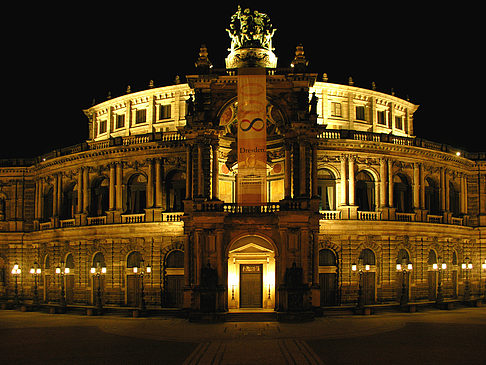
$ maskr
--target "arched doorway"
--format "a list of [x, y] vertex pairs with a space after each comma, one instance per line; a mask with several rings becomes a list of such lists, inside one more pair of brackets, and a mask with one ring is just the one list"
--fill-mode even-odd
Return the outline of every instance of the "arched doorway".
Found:
[[141, 174], [134, 174], [129, 178], [127, 185], [127, 214], [141, 214], [145, 213], [146, 203], [146, 190], [147, 180], [145, 176]]
[[141, 253], [137, 251], [132, 251], [127, 257], [126, 285], [126, 304], [129, 306], [140, 306], [140, 281], [138, 275], [133, 272], [133, 267], [140, 267], [143, 260]]
[[320, 306], [333, 306], [337, 304], [337, 297], [338, 279], [337, 272], [338, 274], [337, 259], [335, 253], [329, 249], [323, 249], [319, 251], [319, 274], [320, 296]]
[[359, 211], [375, 211], [375, 199], [374, 180], [372, 176], [369, 172], [363, 170], [358, 173], [355, 178], [356, 182], [356, 202]]
[[181, 250], [173, 250], [166, 255], [165, 260], [165, 272], [164, 270], [165, 277], [164, 288], [165, 286], [164, 297], [164, 307], [182, 308], [183, 304], [184, 271], [184, 252]]
[[376, 264], [375, 253], [370, 249], [367, 248], [362, 250], [359, 256], [358, 260], [362, 266], [369, 266], [370, 270], [365, 270], [360, 276], [361, 283], [363, 292], [363, 298], [365, 306], [366, 305], [375, 303], [376, 293]]
[[271, 241], [260, 236], [254, 235], [250, 235], [239, 238], [231, 244], [228, 254], [228, 309], [248, 308], [275, 309], [275, 247]]
[[[106, 301], [104, 293], [105, 285], [105, 274], [98, 277], [95, 275], [91, 275], [91, 302], [93, 305], [96, 304], [96, 299], [98, 290], [98, 286], [99, 287], [103, 303], [107, 302]], [[96, 252], [92, 260], [91, 267], [98, 268], [106, 267], [105, 258], [102, 252]]]

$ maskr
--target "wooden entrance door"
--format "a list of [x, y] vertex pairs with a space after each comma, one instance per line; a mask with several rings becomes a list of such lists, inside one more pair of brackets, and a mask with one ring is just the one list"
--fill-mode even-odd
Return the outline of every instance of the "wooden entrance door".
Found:
[[66, 303], [71, 305], [74, 301], [74, 275], [66, 275], [64, 276], [65, 280], [65, 295]]
[[184, 276], [180, 275], [169, 275], [167, 277], [166, 300], [166, 306], [174, 308], [182, 308], [183, 304], [183, 296]]
[[319, 273], [320, 289], [320, 306], [331, 306], [336, 305], [337, 289], [337, 275], [334, 273]]
[[127, 305], [135, 307], [135, 306], [139, 306], [139, 299], [140, 295], [139, 288], [139, 279], [137, 275], [128, 275], [127, 278]]
[[362, 287], [364, 299], [364, 304], [368, 305], [369, 304], [373, 304], [375, 301], [375, 272], [364, 272], [362, 275], [363, 284], [362, 282], [363, 287]]
[[240, 264], [240, 308], [262, 308], [263, 275], [263, 265], [259, 264]]
[[428, 299], [431, 300], [436, 300], [437, 298], [437, 272], [435, 271], [429, 271], [428, 274]]

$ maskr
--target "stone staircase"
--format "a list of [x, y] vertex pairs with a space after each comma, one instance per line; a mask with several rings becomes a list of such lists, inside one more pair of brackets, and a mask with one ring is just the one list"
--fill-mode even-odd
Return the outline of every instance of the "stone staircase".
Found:
[[277, 313], [273, 311], [267, 311], [269, 312], [263, 311], [241, 311], [236, 312], [229, 312], [225, 314], [225, 321], [228, 322], [277, 322]]

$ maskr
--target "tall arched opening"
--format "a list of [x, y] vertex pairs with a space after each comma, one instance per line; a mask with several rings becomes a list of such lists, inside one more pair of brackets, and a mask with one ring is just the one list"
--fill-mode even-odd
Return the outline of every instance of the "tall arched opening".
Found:
[[275, 245], [269, 239], [255, 235], [247, 235], [237, 239], [230, 245], [228, 255], [228, 309], [242, 309], [246, 308], [263, 309], [275, 309]]

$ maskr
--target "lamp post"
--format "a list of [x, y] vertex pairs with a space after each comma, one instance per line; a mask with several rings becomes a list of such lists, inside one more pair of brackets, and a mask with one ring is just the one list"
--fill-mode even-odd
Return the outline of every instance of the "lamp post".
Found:
[[[444, 260], [441, 264], [434, 263], [433, 266], [433, 270], [439, 271], [438, 272], [438, 286], [437, 291], [436, 304], [441, 304], [444, 300], [444, 299], [442, 291], [442, 271], [444, 271], [447, 269], [447, 265]], [[439, 262], [441, 261], [441, 257], [439, 257]]]
[[41, 275], [42, 270], [41, 269], [37, 262], [34, 262], [34, 264], [31, 268], [30, 270], [30, 274], [32, 274], [34, 278], [34, 290], [33, 303], [36, 307], [37, 306], [39, 305], [38, 288], [37, 278], [40, 274]]
[[21, 269], [18, 264], [19, 263], [15, 263], [11, 272], [14, 276], [15, 280], [14, 293], [14, 306], [18, 306], [20, 303], [20, 301], [18, 293], [18, 277], [21, 273]]
[[469, 276], [469, 271], [473, 269], [473, 265], [469, 258], [467, 256], [464, 261], [461, 265], [462, 270], [466, 272], [466, 278], [464, 290], [464, 301], [466, 301], [470, 299], [470, 295]]
[[60, 306], [61, 306], [64, 311], [66, 307], [66, 302], [64, 284], [64, 275], [70, 273], [70, 269], [69, 267], [65, 267], [65, 265], [64, 261], [60, 261], [60, 266], [56, 267], [55, 272], [59, 276], [60, 280], [60, 286], [61, 290], [60, 295]]
[[96, 262], [96, 267], [91, 267], [90, 271], [93, 276], [93, 286], [94, 284], [94, 278], [97, 277], [98, 281], [97, 293], [96, 298], [96, 304], [98, 311], [98, 315], [102, 315], [103, 311], [102, 293], [101, 290], [101, 276], [105, 274], [106, 274], [107, 270], [104, 266], [102, 267], [99, 262]]
[[[486, 259], [485, 259], [481, 266], [482, 270], [484, 270], [486, 273]], [[483, 299], [483, 301], [486, 301], [486, 279], [485, 281], [485, 293]]]
[[138, 275], [140, 279], [140, 308], [141, 312], [145, 312], [146, 310], [145, 298], [144, 289], [144, 275], [146, 274], [150, 275], [151, 273], [151, 266], [149, 265], [145, 267], [144, 265], [144, 261], [142, 258], [140, 261], [140, 267], [135, 266], [133, 269], [134, 274]]
[[412, 263], [408, 262], [405, 258], [400, 265], [400, 263], [396, 263], [396, 268], [397, 272], [402, 273], [402, 285], [400, 299], [400, 306], [405, 306], [408, 302], [408, 294], [407, 290], [406, 281], [408, 277], [408, 273], [412, 271], [413, 267]]
[[363, 260], [361, 258], [358, 260], [358, 264], [354, 263], [353, 263], [351, 268], [354, 273], [358, 272], [359, 276], [358, 297], [358, 301], [356, 309], [358, 310], [358, 311], [363, 309], [364, 308], [365, 300], [365, 296], [363, 292], [363, 286], [362, 282], [363, 278], [363, 273], [369, 271], [371, 267], [367, 264], [363, 264]]

